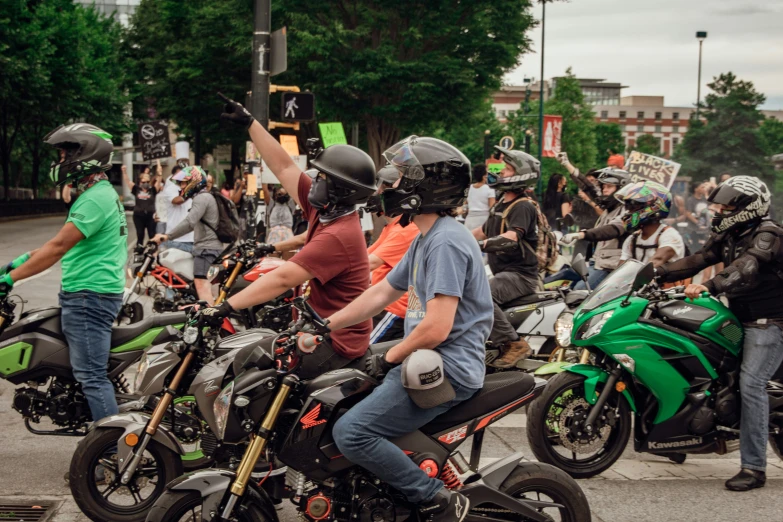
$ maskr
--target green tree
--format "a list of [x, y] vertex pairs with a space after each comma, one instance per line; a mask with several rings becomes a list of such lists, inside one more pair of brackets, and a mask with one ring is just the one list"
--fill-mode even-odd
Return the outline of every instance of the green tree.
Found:
[[44, 135], [57, 125], [71, 121], [90, 121], [113, 133], [120, 133], [125, 127], [123, 85], [124, 80], [123, 67], [118, 57], [121, 29], [116, 21], [99, 15], [94, 9], [76, 5], [71, 0], [49, 0], [45, 2], [25, 2], [18, 0], [0, 0], [0, 33], [3, 37], [0, 41], [0, 99], [0, 162], [7, 199], [11, 181], [12, 162], [16, 170], [16, 185], [23, 184], [31, 186], [36, 197], [39, 182], [42, 178], [45, 156], [54, 154], [42, 142]]
[[597, 155], [597, 164], [605, 165], [609, 157], [609, 149], [614, 153], [621, 154], [625, 151], [625, 142], [622, 133], [621, 127], [615, 123], [597, 123], [595, 126], [595, 131]]
[[783, 122], [774, 118], [766, 118], [760, 126], [759, 133], [762, 140], [764, 149], [769, 157], [770, 156], [783, 153]]
[[759, 133], [759, 126], [764, 117], [758, 107], [765, 101], [765, 96], [756, 91], [752, 83], [740, 80], [730, 72], [718, 76], [708, 85], [712, 92], [707, 95], [701, 113], [705, 121], [698, 121], [693, 114], [689, 124], [689, 128], [681, 144], [676, 150], [674, 159], [682, 164], [681, 173], [699, 180], [729, 172], [734, 175], [741, 174], [759, 176], [770, 182], [774, 173], [767, 158], [768, 152], [765, 148], [765, 141]]
[[[435, 128], [423, 133], [443, 140], [453, 145], [463, 152], [470, 160], [472, 164], [483, 163], [484, 159], [484, 142], [485, 132], [490, 131], [488, 141], [493, 145], [498, 144], [500, 140], [506, 133], [504, 126], [500, 123], [491, 107], [491, 102], [488, 98], [478, 112], [467, 115], [459, 125]], [[516, 142], [515, 148], [521, 149], [524, 142]]]
[[654, 136], [649, 134], [642, 134], [637, 136], [633, 149], [642, 153], [656, 156], [660, 156], [661, 153], [660, 138]]
[[465, 0], [457, 3], [443, 0], [347, 1], [312, 2], [307, 0], [280, 0], [273, 3], [273, 21], [289, 28], [288, 72], [280, 76], [280, 83], [293, 83], [309, 89], [318, 96], [318, 110], [320, 119], [339, 120], [346, 124], [359, 123], [366, 136], [369, 154], [379, 163], [382, 151], [405, 135], [440, 127], [445, 129], [460, 124], [463, 118], [478, 113], [490, 94], [499, 88], [502, 75], [517, 65], [520, 55], [529, 49], [528, 30], [535, 24], [530, 12], [531, 0], [500, 0], [490, 3], [479, 0]]

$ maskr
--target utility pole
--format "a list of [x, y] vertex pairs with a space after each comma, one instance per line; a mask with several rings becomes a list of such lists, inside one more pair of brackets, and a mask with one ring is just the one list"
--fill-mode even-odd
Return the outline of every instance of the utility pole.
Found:
[[704, 39], [708, 36], [706, 31], [697, 31], [696, 36], [699, 41], [699, 51], [698, 74], [697, 96], [696, 117], [697, 121], [699, 117], [700, 103], [700, 94], [701, 80], [702, 58], [702, 48]]
[[[538, 159], [541, 163], [543, 148], [543, 133], [544, 99], [544, 56], [545, 34], [545, 12], [546, 0], [541, 0], [542, 6], [542, 32], [541, 55], [540, 89], [539, 110], [539, 126], [538, 139], [539, 143], [538, 154]], [[537, 183], [537, 193], [540, 197], [542, 190], [542, 179], [540, 176]]]
[[254, 9], [253, 55], [251, 77], [251, 104], [250, 111], [253, 116], [264, 128], [268, 128], [269, 118], [269, 92], [270, 80], [269, 69], [271, 18], [271, 0], [255, 0]]

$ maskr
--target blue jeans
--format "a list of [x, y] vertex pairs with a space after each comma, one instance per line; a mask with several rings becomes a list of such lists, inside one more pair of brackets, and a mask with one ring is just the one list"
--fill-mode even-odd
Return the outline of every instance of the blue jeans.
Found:
[[554, 274], [549, 276], [544, 279], [544, 284], [546, 284], [557, 281], [571, 281], [574, 283], [581, 281], [580, 275], [575, 272], [570, 266], [566, 265]]
[[71, 366], [75, 379], [80, 383], [89, 405], [94, 421], [118, 413], [114, 387], [108, 377], [107, 370], [111, 344], [112, 325], [120, 310], [123, 294], [101, 294], [86, 290], [75, 292], [60, 292], [61, 320], [62, 329], [68, 343]]
[[[589, 267], [588, 282], [592, 291], [612, 272], [607, 270], [597, 269], [594, 266], [594, 262], [590, 262]], [[580, 279], [577, 283], [574, 289], [581, 290], [587, 288], [584, 281]]]
[[166, 248], [173, 248], [181, 250], [191, 254], [193, 254], [193, 242], [188, 242], [168, 241], [161, 244]]
[[766, 328], [746, 327], [740, 377], [740, 389], [742, 408], [740, 434], [741, 468], [765, 472], [766, 466], [766, 447], [769, 435], [768, 423], [769, 417], [769, 399], [766, 389], [767, 383], [783, 361], [783, 333], [779, 327], [773, 325]]
[[473, 396], [478, 390], [464, 387], [452, 382], [457, 397], [453, 400], [431, 409], [420, 409], [410, 398], [401, 383], [401, 365], [389, 372], [380, 386], [338, 420], [333, 429], [334, 440], [341, 453], [353, 463], [361, 466], [405, 495], [409, 501], [416, 504], [428, 501], [444, 486], [442, 481], [429, 477], [398, 447], [388, 440], [399, 437], [415, 431], [446, 411]]

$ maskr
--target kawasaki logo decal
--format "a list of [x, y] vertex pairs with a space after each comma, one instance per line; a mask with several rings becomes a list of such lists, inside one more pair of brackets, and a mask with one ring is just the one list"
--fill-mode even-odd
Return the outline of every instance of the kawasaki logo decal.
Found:
[[671, 315], [677, 316], [681, 315], [681, 314], [689, 312], [693, 310], [693, 308], [689, 306], [685, 306], [683, 307], [673, 311]]
[[687, 440], [668, 442], [648, 442], [648, 449], [663, 449], [676, 448], [687, 447], [696, 445], [700, 445], [702, 442], [702, 437], [696, 437]]

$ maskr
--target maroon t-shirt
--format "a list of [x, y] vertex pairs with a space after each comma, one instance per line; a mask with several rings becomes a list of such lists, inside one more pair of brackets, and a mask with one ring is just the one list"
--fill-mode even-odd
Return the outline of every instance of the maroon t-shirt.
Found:
[[[317, 210], [309, 204], [308, 195], [313, 181], [303, 173], [300, 178], [298, 190], [299, 204], [308, 220], [309, 227], [304, 247], [290, 260], [305, 269], [313, 275], [310, 285], [310, 295], [309, 302], [321, 316], [328, 317], [347, 306], [369, 287], [370, 277], [369, 264], [366, 244], [359, 217], [355, 212], [326, 224], [320, 223]], [[368, 320], [353, 326], [331, 333], [332, 344], [336, 352], [344, 357], [354, 359], [362, 356], [367, 350], [372, 329], [372, 321]]]

